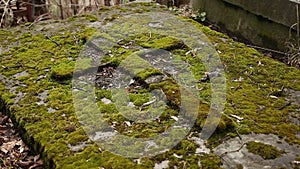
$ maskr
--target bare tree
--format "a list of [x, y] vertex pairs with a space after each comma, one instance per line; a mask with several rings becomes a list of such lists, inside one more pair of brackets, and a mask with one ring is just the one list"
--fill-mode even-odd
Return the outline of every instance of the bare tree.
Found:
[[2, 27], [11, 26], [13, 22], [14, 18], [13, 11], [11, 7], [12, 3], [12, 0], [6, 0], [8, 1], [2, 0], [0, 2], [1, 6], [3, 5], [3, 11], [1, 7], [0, 14], [2, 12], [0, 23], [0, 27]]

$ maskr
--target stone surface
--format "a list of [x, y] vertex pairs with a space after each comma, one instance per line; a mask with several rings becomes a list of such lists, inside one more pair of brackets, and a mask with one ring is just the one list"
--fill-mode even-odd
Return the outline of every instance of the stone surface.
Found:
[[[130, 4], [108, 8], [104, 7], [93, 13], [74, 17], [64, 21], [47, 21], [33, 24], [30, 28], [24, 26], [0, 31], [1, 44], [0, 63], [0, 109], [9, 116], [19, 129], [24, 140], [37, 152], [41, 153], [46, 168], [122, 168], [153, 168], [162, 164], [161, 169], [167, 166], [175, 168], [220, 168], [223, 159], [212, 151], [214, 147], [223, 146], [224, 141], [253, 133], [277, 135], [285, 145], [296, 146], [300, 145], [298, 117], [294, 115], [299, 113], [299, 105], [293, 104], [287, 105], [285, 101], [298, 99], [294, 95], [290, 96], [284, 92], [288, 89], [297, 95], [300, 90], [300, 75], [299, 70], [264, 56], [259, 52], [220, 33], [212, 30], [192, 20], [171, 14], [165, 7], [153, 3]], [[116, 134], [121, 134], [134, 138], [147, 138], [166, 132], [174, 123], [190, 124], [191, 122], [182, 118], [197, 115], [197, 119], [191, 128], [191, 132], [170, 150], [160, 150], [158, 155], [135, 159], [130, 158], [112, 153], [104, 146], [95, 142], [102, 139], [109, 143]], [[215, 118], [207, 123], [217, 128], [208, 140], [203, 140], [201, 133], [210, 111], [211, 103], [220, 101], [212, 98], [212, 87], [219, 87], [211, 82], [218, 77], [221, 67], [224, 67], [227, 91], [222, 93], [217, 90], [214, 94], [227, 95], [225, 110], [220, 112], [221, 118]], [[196, 37], [202, 45], [211, 44], [202, 38], [207, 36], [222, 62], [209, 62], [218, 67], [213, 70], [203, 64], [212, 59], [213, 53], [205, 48], [194, 48], [188, 39]], [[87, 72], [87, 80], [97, 79], [92, 87], [96, 91], [88, 96], [79, 94], [88, 92], [87, 83], [81, 79], [77, 86], [72, 85], [72, 75], [76, 76]], [[121, 95], [114, 94], [112, 89], [119, 88], [120, 84], [128, 85], [123, 92], [126, 96], [122, 112], [117, 108], [118, 99], [122, 100]], [[126, 151], [119, 153], [128, 153], [140, 148], [138, 143], [122, 142]], [[141, 122], [128, 118], [121, 112], [134, 113], [151, 120]], [[111, 39], [115, 45], [103, 52], [100, 39]], [[194, 93], [180, 96], [181, 91], [176, 80], [180, 80], [180, 86], [196, 89]], [[135, 71], [135, 75], [123, 81], [124, 69]], [[116, 25], [113, 35], [106, 34], [105, 30], [99, 28]], [[194, 80], [189, 79], [182, 71], [187, 67], [191, 70]], [[125, 37], [122, 33], [136, 30], [141, 34]], [[75, 111], [73, 95], [77, 92], [80, 99]], [[147, 18], [151, 11], [151, 20], [134, 20], [138, 14]], [[157, 146], [155, 142], [140, 142], [147, 145], [147, 150]], [[95, 49], [91, 51], [81, 50], [85, 44]], [[90, 67], [93, 60], [102, 60], [101, 64]], [[146, 64], [136, 59], [139, 53], [141, 58], [148, 59]], [[148, 31], [148, 27], [160, 29], [160, 33]], [[179, 110], [189, 110], [188, 107], [196, 111], [186, 111], [184, 115], [179, 115]], [[182, 99], [186, 99], [186, 108], [180, 109]], [[77, 58], [81, 64], [73, 75]], [[212, 76], [204, 82], [200, 80], [205, 74]], [[78, 59], [80, 53], [93, 57]], [[158, 65], [160, 70], [149, 67], [149, 63]], [[101, 38], [94, 41], [88, 41], [94, 35]], [[158, 140], [163, 144], [170, 143], [169, 139]], [[173, 25], [172, 29], [161, 29], [166, 25]], [[163, 50], [168, 52], [162, 52], [164, 58], [155, 52]], [[155, 94], [161, 97], [159, 101], [152, 98]], [[107, 127], [105, 131], [97, 131], [101, 127]], [[193, 30], [186, 27], [190, 24], [194, 25]], [[122, 62], [133, 55], [133, 59]], [[90, 71], [96, 70], [95, 77]], [[148, 53], [150, 47], [156, 49]], [[195, 110], [198, 101], [201, 105]], [[280, 149], [290, 150], [288, 146]], [[173, 24], [170, 18], [176, 18]], [[115, 23], [123, 21], [121, 26]], [[119, 151], [121, 147], [112, 147]], [[13, 76], [22, 75], [27, 72], [27, 76]], [[156, 105], [164, 105], [158, 109]], [[174, 133], [175, 139], [179, 133]], [[95, 111], [94, 107], [102, 111]], [[133, 66], [139, 67], [136, 71]], [[158, 23], [157, 18], [162, 18]], [[185, 38], [177, 38], [184, 35]], [[198, 94], [196, 100], [194, 94]], [[236, 117], [240, 117], [238, 123]]]
[[296, 15], [297, 17], [296, 8], [296, 4], [291, 2], [289, 1], [291, 0], [271, 0], [273, 1], [265, 0], [222, 0], [224, 1], [242, 8], [246, 11], [248, 11], [256, 15], [261, 16], [277, 23], [282, 24], [288, 27], [292, 26], [293, 24], [297, 23]]
[[[296, 16], [296, 7], [293, 3], [288, 0], [276, 0], [272, 1], [264, 0], [217, 0], [205, 0], [201, 1], [194, 2], [195, 9], [196, 8], [206, 12], [207, 19], [228, 30], [238, 36], [250, 41], [251, 42], [256, 45], [276, 50], [282, 51], [286, 51], [286, 44], [285, 44], [290, 37], [289, 36], [290, 27], [296, 23], [297, 23]], [[292, 32], [292, 38], [295, 38], [295, 26]]]
[[[218, 146], [218, 147], [214, 148], [214, 152], [221, 156], [224, 161], [223, 168], [229, 168], [233, 166], [237, 166], [241, 165], [245, 168], [253, 169], [260, 168], [281, 168], [279, 167], [288, 168], [294, 168], [292, 163], [296, 158], [299, 154], [300, 148], [297, 146], [290, 145], [283, 140], [274, 135], [254, 134], [248, 135], [241, 135], [241, 139], [235, 138], [228, 140]], [[280, 157], [273, 159], [263, 160], [263, 158], [248, 151], [245, 144], [250, 141], [256, 141], [260, 142], [277, 147], [280, 150], [284, 150], [284, 153]]]

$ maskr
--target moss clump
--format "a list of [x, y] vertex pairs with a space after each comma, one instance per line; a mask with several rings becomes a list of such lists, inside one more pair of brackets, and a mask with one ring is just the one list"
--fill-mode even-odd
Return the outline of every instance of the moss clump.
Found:
[[88, 138], [84, 131], [81, 128], [79, 129], [76, 131], [75, 131], [68, 135], [68, 143], [72, 145], [75, 145], [81, 142], [88, 140]]
[[173, 79], [169, 78], [164, 81], [160, 82], [161, 83], [150, 84], [149, 88], [152, 90], [159, 89], [161, 89], [164, 93], [165, 94], [168, 101], [168, 104], [172, 106], [176, 107], [180, 106], [181, 102], [180, 91], [180, 87]]
[[111, 10], [110, 9], [110, 8], [106, 6], [102, 6], [98, 9], [99, 13], [101, 13], [107, 11]]
[[82, 71], [87, 70], [87, 69], [92, 67], [92, 60], [93, 62], [92, 58], [80, 58], [76, 60], [76, 71], [80, 71], [78, 72]]
[[109, 22], [114, 20], [118, 18], [120, 16], [117, 14], [112, 14], [112, 15], [104, 19], [106, 22]]
[[139, 36], [141, 37], [136, 37], [137, 41], [141, 41], [140, 45], [143, 47], [147, 48], [160, 49], [164, 49], [170, 51], [175, 49], [179, 49], [186, 48], [186, 47], [182, 41], [172, 37], [168, 36], [159, 35], [155, 34], [143, 34]]
[[259, 142], [251, 141], [249, 142], [248, 142], [246, 147], [248, 150], [248, 151], [252, 153], [260, 156], [264, 159], [274, 159], [279, 157], [285, 152], [280, 150], [279, 150], [275, 147], [271, 145], [266, 144]]
[[[104, 57], [102, 62], [116, 68], [125, 60], [131, 57], [123, 67], [134, 74], [133, 78], [137, 85], [131, 83], [128, 93], [129, 101], [134, 102], [135, 106], [116, 107], [111, 90], [96, 89], [95, 95], [88, 96], [95, 102], [86, 105], [83, 96], [82, 101], [82, 113], [75, 112], [72, 101], [72, 87], [70, 82], [77, 57], [90, 36], [97, 32], [92, 28], [85, 28], [94, 26], [98, 27], [121, 16], [133, 14], [135, 12], [164, 11], [154, 4], [141, 4], [135, 3], [127, 6], [109, 8], [105, 6], [99, 10], [99, 16], [89, 15], [74, 17], [66, 22], [51, 22], [51, 30], [47, 24], [35, 24], [30, 28], [35, 31], [20, 29], [23, 31], [7, 30], [0, 30], [0, 53], [0, 95], [5, 100], [0, 107], [7, 106], [6, 110], [11, 110], [10, 116], [27, 135], [25, 137], [28, 143], [34, 143], [35, 150], [42, 152], [46, 168], [153, 168], [155, 164], [166, 159], [170, 160], [169, 167], [188, 168], [199, 168], [198, 164], [200, 160], [203, 168], [220, 168], [221, 161], [214, 153], [201, 156], [193, 154], [198, 146], [192, 141], [184, 139], [172, 149], [154, 157], [147, 157], [141, 160], [142, 164], [137, 164], [131, 160], [100, 150], [99, 147], [90, 143], [77, 118], [90, 118], [93, 111], [92, 104], [97, 104], [101, 114], [110, 125], [114, 125], [118, 132], [129, 137], [139, 138], [154, 137], [164, 132], [172, 126], [178, 115], [182, 92], [172, 75], [157, 70], [132, 56], [142, 48], [154, 48], [168, 50], [172, 57], [188, 63], [199, 90], [199, 102], [201, 102], [198, 113], [198, 118], [192, 130], [196, 133], [200, 133], [209, 112], [211, 99], [211, 84], [207, 82], [199, 82], [207, 70], [201, 60], [203, 56], [195, 56], [185, 44], [186, 40], [178, 39], [171, 36], [178, 32], [175, 25], [173, 31], [165, 30], [164, 35], [159, 35], [152, 32], [135, 35], [130, 35], [127, 39], [116, 42], [115, 38], [120, 36], [128, 30], [135, 30], [132, 26], [136, 23], [127, 22], [119, 28], [112, 37], [104, 31], [96, 35], [112, 40], [115, 44]], [[299, 106], [291, 105], [281, 110], [277, 110], [285, 103], [286, 94], [282, 93], [282, 87], [287, 89], [300, 90], [300, 71], [265, 57], [255, 50], [236, 42], [224, 35], [216, 32], [191, 20], [182, 19], [195, 25], [194, 31], [202, 31], [208, 36], [218, 52], [225, 70], [227, 82], [227, 100], [226, 107], [221, 119], [213, 119], [210, 124], [217, 125], [217, 129], [207, 145], [215, 145], [227, 135], [235, 138], [235, 129], [241, 134], [256, 133], [272, 133], [284, 138], [290, 143], [300, 144], [296, 134], [300, 130], [298, 125], [289, 123], [288, 116], [290, 112], [297, 112]], [[159, 116], [148, 123], [138, 123], [119, 114], [121, 110], [128, 114], [133, 114], [140, 118]], [[143, 107], [141, 111], [133, 112], [141, 109], [143, 103], [153, 101], [148, 93], [153, 90], [162, 91], [162, 97], [166, 100], [161, 100], [150, 105]], [[77, 66], [77, 70], [85, 70], [91, 66], [92, 59], [82, 58]], [[81, 152], [70, 152], [69, 144], [77, 146], [79, 142], [88, 144]], [[99, 125], [98, 118], [87, 120], [91, 126], [86, 131], [94, 133]], [[43, 105], [36, 104], [42, 100], [37, 97], [44, 91], [48, 91]], [[27, 93], [14, 107], [14, 102], [18, 92]], [[145, 84], [145, 80], [153, 77], [164, 77], [150, 84]], [[14, 75], [24, 71], [31, 75], [13, 79]], [[238, 122], [229, 115], [238, 115], [244, 119]], [[111, 99], [112, 103], [102, 103], [101, 98]], [[162, 139], [161, 144], [167, 144], [170, 140]], [[186, 107], [192, 107], [195, 103], [191, 101]], [[270, 95], [278, 96], [275, 100], [268, 97]], [[48, 112], [48, 108], [53, 108], [54, 112]], [[174, 153], [183, 157], [175, 158]], [[182, 101], [190, 95], [184, 95]], [[154, 110], [154, 106], [162, 106]], [[179, 131], [172, 135], [180, 135]], [[10, 83], [18, 80], [15, 85]], [[147, 58], [141, 54], [140, 58]]]
[[60, 61], [60, 63], [56, 65], [51, 68], [51, 77], [58, 80], [62, 80], [72, 78], [73, 72], [74, 71], [75, 63], [74, 61], [67, 59], [63, 59], [65, 60]]
[[111, 91], [107, 90], [103, 90], [97, 89], [95, 90], [95, 94], [97, 98], [98, 100], [99, 98], [99, 100], [103, 98], [111, 99], [112, 95], [111, 97]]
[[143, 94], [129, 94], [130, 101], [131, 101], [133, 102], [135, 106], [142, 106], [142, 104], [148, 102], [149, 100], [149, 94], [147, 93]]
[[209, 169], [221, 169], [220, 164], [221, 166], [221, 160], [217, 155], [213, 154], [205, 154], [201, 159], [201, 164], [202, 168]]
[[99, 18], [94, 15], [93, 15], [86, 14], [82, 16], [86, 18], [85, 19], [89, 20], [91, 22], [95, 22], [99, 20]]
[[140, 72], [138, 72], [136, 76], [142, 80], [146, 80], [148, 77], [156, 75], [161, 75], [163, 74], [160, 70], [152, 68], [151, 69], [147, 69]]

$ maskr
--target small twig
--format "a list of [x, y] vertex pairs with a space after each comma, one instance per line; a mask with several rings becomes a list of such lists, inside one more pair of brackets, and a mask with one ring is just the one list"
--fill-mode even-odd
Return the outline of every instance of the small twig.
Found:
[[52, 52], [47, 50], [43, 50], [43, 52], [47, 52], [53, 55], [54, 55], [56, 54]]
[[149, 37], [147, 40], [147, 41], [151, 40], [152, 36], [152, 32], [150, 30]]
[[[28, 26], [26, 27], [28, 28], [32, 27], [35, 23], [39, 23], [37, 22], [44, 20], [45, 18], [46, 20], [48, 15], [49, 17], [49, 13], [44, 13], [46, 14], [43, 14], [37, 17], [34, 21], [35, 22], [33, 22]], [[45, 16], [46, 16], [46, 17], [45, 17]]]
[[294, 27], [299, 24], [297, 23], [293, 24], [289, 29], [289, 39], [291, 39], [292, 35], [292, 31], [293, 27]]
[[240, 113], [242, 114], [248, 119], [254, 122], [258, 127], [263, 128], [263, 126], [262, 126], [255, 121], [255, 120], [251, 118], [245, 113], [236, 109], [237, 108], [233, 108], [236, 110]]
[[278, 110], [282, 110], [286, 107], [292, 104], [290, 103], [292, 102], [286, 102], [285, 104], [278, 108]]
[[237, 134], [240, 140], [242, 140], [242, 138], [240, 134], [236, 128], [235, 131]]
[[97, 1], [94, 2], [97, 9], [98, 9], [99, 6]]
[[82, 88], [76, 87], [71, 88], [74, 90], [78, 90], [86, 92], [91, 92], [87, 90]]
[[46, 35], [46, 38], [53, 42], [54, 43], [58, 46], [61, 46], [58, 42], [54, 41], [50, 36]]
[[241, 150], [246, 143], [242, 143], [242, 145], [236, 150], [229, 151], [225, 152], [218, 156], [222, 157], [221, 158], [225, 155], [231, 153], [237, 152]]
[[285, 52], [281, 52], [276, 50], [271, 49], [262, 47], [251, 45], [247, 45], [248, 47], [252, 47], [253, 48], [267, 51], [279, 54], [283, 55], [287, 55], [286, 54]]
[[140, 109], [142, 110], [144, 108], [156, 102], [156, 99], [153, 100], [148, 102], [147, 102], [141, 105]]
[[59, 0], [59, 4], [61, 17], [62, 21], [64, 19], [63, 14], [63, 9], [62, 2], [63, 1]]

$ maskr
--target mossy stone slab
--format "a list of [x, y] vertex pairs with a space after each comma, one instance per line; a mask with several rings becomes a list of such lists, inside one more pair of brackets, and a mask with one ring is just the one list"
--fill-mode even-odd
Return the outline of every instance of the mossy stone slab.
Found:
[[[89, 138], [79, 121], [74, 109], [71, 78], [75, 67], [74, 63], [84, 46], [92, 36], [106, 36], [96, 31], [101, 27], [125, 15], [138, 13], [145, 14], [149, 12], [163, 12], [170, 13], [165, 7], [151, 3], [132, 3], [127, 5], [117, 6], [109, 8], [105, 7], [94, 13], [73, 17], [64, 21], [45, 21], [36, 23], [29, 27], [23, 26], [15, 28], [0, 30], [0, 105], [1, 111], [9, 115], [20, 130], [25, 141], [33, 147], [35, 151], [41, 153], [45, 163], [45, 168], [83, 168], [151, 168], [167, 160], [170, 167], [174, 166], [192, 168], [220, 168], [221, 160], [218, 156], [212, 153], [195, 153], [200, 145], [189, 137], [198, 137], [209, 111], [211, 96], [211, 87], [209, 81], [198, 83], [200, 106], [196, 121], [191, 134], [184, 139], [172, 149], [159, 155], [138, 159], [132, 159], [124, 157], [105, 151], [105, 147], [100, 147]], [[271, 133], [283, 138], [290, 144], [300, 144], [299, 135], [299, 124], [293, 123], [289, 118], [290, 113], [299, 113], [299, 107], [287, 91], [300, 91], [300, 70], [293, 68], [264, 56], [256, 50], [234, 41], [225, 35], [214, 31], [192, 20], [178, 16], [178, 18], [190, 22], [207, 36], [218, 52], [224, 68], [226, 79], [227, 99], [226, 106], [219, 124], [214, 134], [207, 142], [207, 147], [212, 148], [220, 143], [225, 136], [235, 137], [239, 134], [259, 133]], [[111, 49], [112, 53], [107, 53], [106, 64], [113, 66], [137, 50], [126, 47], [127, 42], [132, 42], [145, 48], [160, 48], [168, 51], [190, 65], [195, 78], [198, 82], [205, 74], [206, 70], [200, 59], [192, 53], [188, 47], [183, 44], [181, 40], [173, 37], [154, 35], [149, 40], [150, 36], [148, 32], [140, 36], [130, 37]], [[107, 112], [106, 120], [112, 123], [116, 122], [120, 124], [117, 129], [130, 136], [141, 136], [131, 131], [144, 131], [148, 137], [165, 130], [158, 122], [153, 125], [139, 125], [128, 127], [124, 121], [124, 117], [118, 115], [115, 107], [112, 103], [104, 104], [101, 99], [111, 99], [111, 94], [109, 90], [98, 89], [96, 93], [98, 106]], [[178, 95], [173, 93], [177, 88], [170, 77], [168, 80], [153, 84], [142, 90], [137, 90], [130, 94], [133, 103], [140, 106], [151, 101], [146, 93], [151, 89], [161, 88], [167, 93], [166, 99], [174, 103], [169, 105], [171, 109], [166, 111], [162, 115], [163, 126], [170, 126], [176, 119], [176, 108]], [[141, 72], [137, 78], [141, 84], [148, 77], [152, 75], [159, 76], [163, 73], [149, 68], [149, 71]], [[82, 69], [89, 65], [90, 59], [85, 59]], [[240, 116], [244, 119], [237, 122], [236, 116]], [[27, 76], [18, 76], [25, 72]], [[286, 104], [287, 100], [291, 104]], [[87, 106], [85, 111], [89, 111]]]

